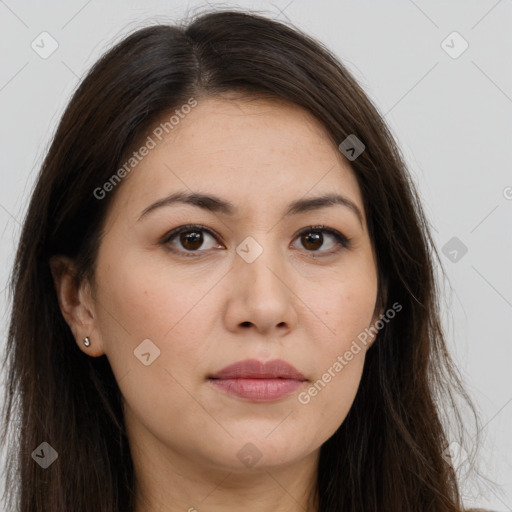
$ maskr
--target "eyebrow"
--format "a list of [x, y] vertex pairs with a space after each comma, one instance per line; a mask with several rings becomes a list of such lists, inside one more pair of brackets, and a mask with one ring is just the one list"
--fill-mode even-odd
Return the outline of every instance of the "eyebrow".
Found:
[[[216, 212], [231, 216], [237, 214], [237, 209], [232, 203], [215, 196], [192, 192], [176, 192], [153, 203], [144, 209], [139, 217], [138, 221], [151, 212], [159, 208], [176, 204], [189, 204], [211, 212]], [[362, 227], [363, 224], [363, 217], [361, 212], [354, 202], [344, 196], [337, 194], [327, 194], [321, 196], [310, 198], [296, 200], [290, 203], [284, 214], [285, 217], [336, 205], [345, 207], [354, 213], [357, 217]]]

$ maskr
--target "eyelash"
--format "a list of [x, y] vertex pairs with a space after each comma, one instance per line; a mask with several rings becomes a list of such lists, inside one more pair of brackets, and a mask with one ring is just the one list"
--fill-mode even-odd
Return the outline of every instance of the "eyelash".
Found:
[[[300, 231], [294, 238], [294, 240], [304, 234], [312, 232], [323, 232], [333, 236], [338, 246], [335, 250], [325, 251], [310, 251], [306, 250], [312, 258], [320, 258], [336, 254], [345, 248], [350, 248], [351, 244], [349, 239], [336, 230], [322, 225], [316, 225], [314, 226], [309, 226]], [[190, 231], [198, 231], [205, 232], [217, 240], [217, 237], [214, 232], [204, 226], [192, 224], [193, 225], [184, 225], [172, 230], [164, 235], [159, 243], [167, 247], [172, 252], [184, 257], [202, 257], [196, 253], [208, 252], [204, 250], [198, 250], [194, 251], [186, 250], [182, 251], [169, 246], [169, 242], [182, 233]], [[314, 253], [320, 253], [324, 255], [319, 256]]]

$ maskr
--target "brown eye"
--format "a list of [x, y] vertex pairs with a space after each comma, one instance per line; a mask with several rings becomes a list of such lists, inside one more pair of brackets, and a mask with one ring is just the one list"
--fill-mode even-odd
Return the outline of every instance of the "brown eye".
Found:
[[179, 239], [183, 247], [188, 250], [196, 250], [200, 248], [203, 243], [204, 239], [203, 234], [199, 231], [189, 231], [187, 232], [180, 233]]
[[347, 248], [350, 244], [348, 239], [343, 235], [337, 231], [323, 226], [312, 226], [300, 232], [297, 238], [300, 242], [301, 246], [308, 252], [313, 253], [317, 253], [328, 256], [337, 252], [342, 248]]
[[[221, 243], [215, 243], [218, 239], [215, 234], [208, 229], [199, 225], [186, 225], [175, 229], [168, 233], [159, 242], [173, 252], [183, 256], [205, 256], [200, 253], [207, 253], [209, 249], [215, 248], [220, 249], [225, 248]], [[328, 256], [336, 253], [343, 248], [350, 248], [350, 242], [346, 237], [337, 231], [323, 226], [312, 226], [303, 230], [296, 236], [296, 240], [300, 240], [301, 246], [313, 257], [317, 257], [317, 253], [322, 256]]]
[[322, 247], [323, 241], [323, 237], [321, 233], [317, 232], [312, 232], [312, 231], [305, 234], [301, 235], [301, 240], [304, 247], [309, 250], [317, 250]]
[[161, 244], [167, 246], [172, 251], [185, 256], [196, 256], [212, 248], [222, 248], [223, 246], [219, 244], [215, 244], [216, 238], [210, 231], [203, 227], [191, 225], [186, 225], [171, 231], [161, 240]]

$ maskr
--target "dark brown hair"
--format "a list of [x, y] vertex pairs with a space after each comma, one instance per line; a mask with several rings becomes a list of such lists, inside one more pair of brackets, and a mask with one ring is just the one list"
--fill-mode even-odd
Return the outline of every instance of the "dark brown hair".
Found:
[[[445, 403], [458, 432], [464, 432], [455, 397], [460, 395], [477, 417], [446, 348], [441, 322], [435, 263], [439, 259], [415, 188], [399, 151], [383, 119], [351, 74], [323, 45], [293, 28], [259, 15], [232, 11], [203, 14], [184, 26], [157, 25], [135, 31], [110, 50], [92, 68], [74, 94], [60, 122], [36, 182], [24, 222], [10, 282], [12, 309], [6, 352], [8, 385], [4, 416], [6, 434], [11, 429], [7, 472], [9, 509], [24, 512], [96, 512], [133, 511], [135, 476], [124, 424], [119, 390], [106, 356], [91, 358], [80, 351], [60, 310], [49, 265], [51, 255], [67, 255], [77, 263], [76, 280], [93, 278], [105, 215], [116, 190], [99, 201], [93, 193], [118, 170], [124, 159], [158, 119], [192, 97], [200, 99], [230, 92], [286, 99], [311, 112], [326, 128], [336, 147], [351, 134], [363, 142], [366, 150], [351, 163], [364, 199], [367, 226], [378, 260], [379, 300], [384, 309], [397, 301], [404, 309], [381, 329], [367, 356], [357, 395], [345, 421], [321, 448], [317, 490], [321, 512], [457, 512], [462, 505], [454, 468], [442, 456], [449, 443], [441, 403]], [[60, 454], [58, 460], [44, 471], [30, 455], [45, 440]]]

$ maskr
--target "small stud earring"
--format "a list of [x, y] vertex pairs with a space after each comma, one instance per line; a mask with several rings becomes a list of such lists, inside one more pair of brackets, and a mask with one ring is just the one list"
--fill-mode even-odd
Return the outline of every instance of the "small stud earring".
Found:
[[91, 346], [90, 345], [90, 341], [88, 337], [85, 337], [84, 341], [83, 339], [83, 344], [87, 347]]

